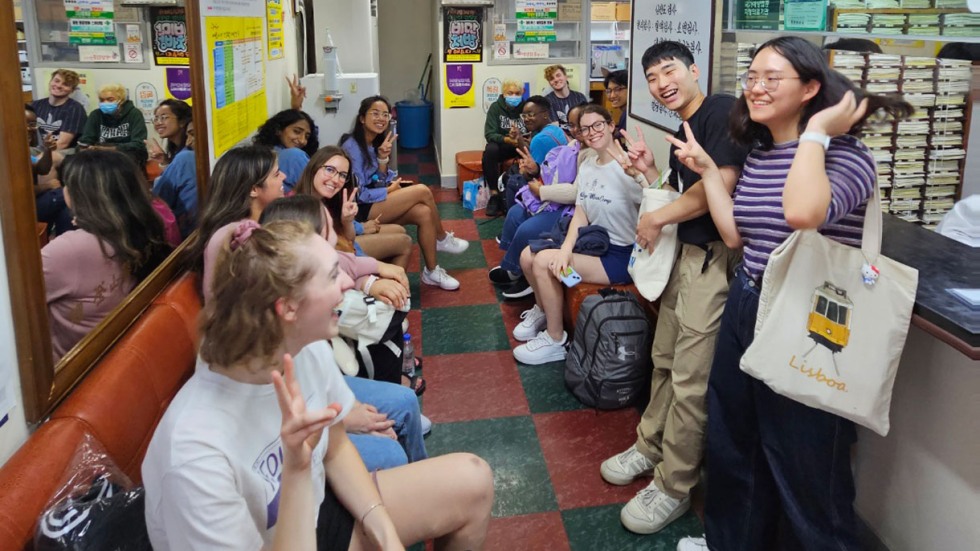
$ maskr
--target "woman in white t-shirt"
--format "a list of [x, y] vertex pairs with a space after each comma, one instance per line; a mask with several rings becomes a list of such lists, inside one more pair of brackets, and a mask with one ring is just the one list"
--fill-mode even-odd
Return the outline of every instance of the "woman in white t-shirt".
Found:
[[[260, 228], [249, 220], [238, 226], [218, 257], [211, 297], [202, 312], [200, 357], [194, 374], [176, 395], [156, 429], [142, 465], [142, 475], [146, 493], [146, 520], [152, 545], [156, 550], [233, 549], [403, 549], [405, 544], [435, 538], [442, 549], [481, 549], [485, 537], [493, 499], [492, 473], [484, 460], [469, 454], [452, 454], [369, 475], [341, 423], [355, 400], [342, 378], [326, 340], [338, 334], [338, 304], [351, 281], [339, 269], [337, 252], [306, 224], [279, 220]], [[276, 373], [285, 370], [286, 385]]]
[[[616, 156], [624, 154], [613, 138], [614, 127], [610, 113], [600, 105], [590, 104], [582, 108], [579, 121], [580, 134], [585, 144], [598, 153], [583, 160], [575, 181], [577, 192], [575, 213], [570, 221], [565, 239], [559, 249], [545, 249], [535, 253], [528, 246], [521, 254], [521, 267], [535, 293], [536, 304], [521, 315], [523, 320], [513, 331], [514, 338], [525, 343], [513, 349], [515, 358], [522, 363], [534, 365], [565, 359], [567, 335], [563, 328], [562, 311], [563, 305], [562, 276], [571, 267], [586, 283], [619, 284], [632, 282], [627, 267], [635, 237], [635, 228], [642, 192], [640, 176], [632, 167], [627, 170]], [[601, 256], [572, 253], [582, 229], [590, 225], [599, 226], [608, 231], [609, 249]]]

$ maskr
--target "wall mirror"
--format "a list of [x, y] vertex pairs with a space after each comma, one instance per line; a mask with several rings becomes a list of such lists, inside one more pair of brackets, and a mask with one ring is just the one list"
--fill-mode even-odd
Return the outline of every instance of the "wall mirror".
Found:
[[[39, 423], [63, 399], [135, 320], [148, 304], [179, 272], [179, 247], [150, 274], [143, 279], [101, 322], [56, 362], [52, 350], [48, 310], [40, 249], [42, 245], [37, 223], [29, 147], [24, 132], [26, 124], [23, 109], [0, 109], [0, 172], [7, 176], [0, 186], [0, 224], [3, 236], [3, 251], [8, 277], [18, 362], [25, 415], [29, 423]], [[0, 64], [25, 66], [27, 60], [19, 52], [26, 49], [27, 33], [32, 31], [32, 23], [24, 24], [31, 2], [20, 3], [0, 2], [0, 47]], [[198, 25], [186, 24], [189, 59], [189, 75], [194, 125], [196, 136], [207, 136], [206, 96], [203, 83], [203, 49]], [[203, 203], [210, 171], [208, 139], [199, 139], [194, 146], [199, 204]], [[9, 106], [22, 106], [27, 98], [20, 79], [0, 79], [0, 103]], [[149, 7], [123, 8], [116, 2], [124, 17], [135, 18], [130, 25], [139, 26], [141, 21], [145, 41], [149, 36], [146, 14]], [[199, 21], [198, 0], [186, 0], [185, 15], [187, 22]], [[48, 96], [48, 78], [37, 78], [35, 98]], [[121, 67], [119, 81], [123, 81], [135, 103], [141, 98], [132, 96], [135, 90], [125, 82], [127, 67]], [[61, 40], [49, 31], [44, 40]], [[109, 82], [109, 78], [99, 78], [94, 87]], [[144, 69], [154, 61], [148, 58], [140, 67]], [[148, 122], [150, 136], [154, 135], [152, 123]]]

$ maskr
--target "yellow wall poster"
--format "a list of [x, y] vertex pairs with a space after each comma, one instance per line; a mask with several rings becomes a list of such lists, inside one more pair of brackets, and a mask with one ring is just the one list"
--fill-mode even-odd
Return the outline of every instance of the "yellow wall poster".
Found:
[[219, 157], [226, 151], [244, 139], [266, 121], [268, 114], [265, 90], [265, 78], [263, 58], [263, 31], [264, 23], [262, 17], [205, 17], [205, 39], [210, 56], [208, 65], [211, 87], [212, 122], [211, 127], [215, 158]]
[[475, 96], [472, 64], [447, 64], [445, 69], [446, 71], [444, 82], [444, 108], [469, 108], [475, 106]]
[[283, 9], [283, 0], [267, 0], [267, 24], [268, 46], [268, 60], [281, 59], [284, 54], [284, 37], [283, 22], [284, 18]]

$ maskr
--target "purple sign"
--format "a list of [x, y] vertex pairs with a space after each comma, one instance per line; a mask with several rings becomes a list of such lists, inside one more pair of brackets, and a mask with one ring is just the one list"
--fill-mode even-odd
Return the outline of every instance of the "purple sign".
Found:
[[466, 94], [473, 87], [473, 66], [470, 64], [449, 64], [447, 67], [447, 86], [452, 93], [460, 96]]
[[168, 67], [166, 70], [166, 79], [167, 89], [171, 96], [179, 100], [188, 101], [191, 97], [191, 85], [189, 68], [184, 68]]

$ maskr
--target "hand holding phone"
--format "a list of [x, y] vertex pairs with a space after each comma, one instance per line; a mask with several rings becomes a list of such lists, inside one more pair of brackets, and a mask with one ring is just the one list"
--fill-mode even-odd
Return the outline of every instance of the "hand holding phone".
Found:
[[561, 272], [561, 280], [566, 286], [570, 288], [576, 285], [582, 281], [582, 277], [570, 266], [568, 266], [563, 270]]

